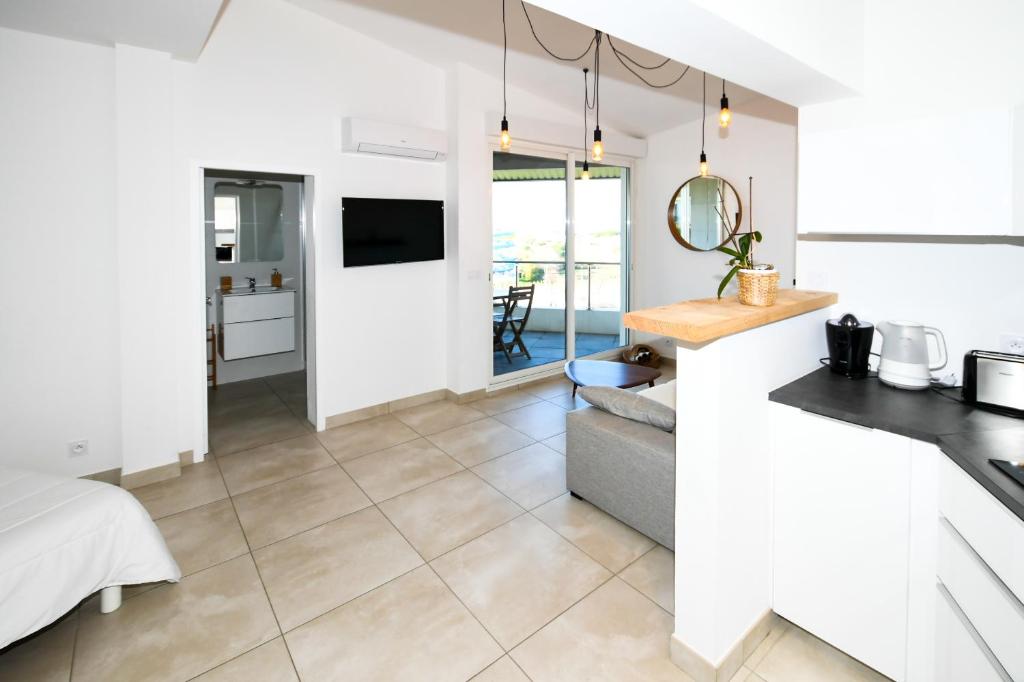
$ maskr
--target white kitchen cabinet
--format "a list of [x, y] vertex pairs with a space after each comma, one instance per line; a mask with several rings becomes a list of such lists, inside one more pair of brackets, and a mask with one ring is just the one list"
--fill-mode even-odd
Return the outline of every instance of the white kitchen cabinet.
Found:
[[1000, 669], [983, 641], [947, 590], [940, 585], [936, 589], [936, 650], [937, 654], [935, 682], [1012, 682], [1011, 678]]
[[774, 539], [773, 602], [775, 612], [895, 680], [906, 680], [907, 660], [908, 579], [911, 479], [911, 443], [906, 437], [857, 426], [791, 408], [778, 411], [773, 477]]

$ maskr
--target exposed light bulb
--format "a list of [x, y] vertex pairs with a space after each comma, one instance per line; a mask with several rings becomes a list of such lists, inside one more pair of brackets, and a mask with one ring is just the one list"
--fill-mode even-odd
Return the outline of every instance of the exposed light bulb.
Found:
[[501, 122], [500, 147], [500, 151], [508, 151], [511, 146], [511, 138], [507, 120], [504, 116]]
[[590, 173], [588, 161], [584, 160], [581, 175], [581, 180], [589, 180], [591, 176]]
[[593, 145], [592, 148], [592, 160], [599, 163], [603, 158], [604, 151], [602, 139], [602, 133], [599, 127], [596, 127], [594, 131]]
[[706, 154], [702, 151], [700, 155], [700, 162], [699, 167], [700, 171], [700, 176], [704, 177], [708, 175], [708, 164]]
[[728, 97], [723, 96], [720, 101], [721, 107], [719, 115], [719, 123], [720, 127], [725, 128], [729, 127], [731, 120], [731, 112], [729, 108]]

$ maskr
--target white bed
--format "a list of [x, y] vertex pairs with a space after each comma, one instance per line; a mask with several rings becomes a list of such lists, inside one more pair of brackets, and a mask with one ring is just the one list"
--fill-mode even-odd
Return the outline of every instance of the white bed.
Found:
[[20, 639], [55, 621], [86, 597], [102, 589], [103, 611], [113, 610], [120, 604], [120, 585], [179, 580], [181, 574], [160, 533], [143, 506], [128, 492], [110, 484], [55, 476], [0, 466], [0, 648]]

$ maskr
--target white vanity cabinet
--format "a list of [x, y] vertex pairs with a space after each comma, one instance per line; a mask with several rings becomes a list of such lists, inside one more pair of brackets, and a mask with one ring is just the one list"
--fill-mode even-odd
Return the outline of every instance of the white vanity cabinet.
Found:
[[255, 292], [225, 293], [217, 292], [217, 312], [219, 323], [218, 350], [225, 361], [292, 351], [295, 349], [295, 290], [260, 288]]
[[906, 679], [907, 643], [908, 559], [910, 543], [911, 441], [905, 437], [849, 424], [789, 407], [777, 406], [773, 484], [774, 540], [773, 611], [897, 681]]

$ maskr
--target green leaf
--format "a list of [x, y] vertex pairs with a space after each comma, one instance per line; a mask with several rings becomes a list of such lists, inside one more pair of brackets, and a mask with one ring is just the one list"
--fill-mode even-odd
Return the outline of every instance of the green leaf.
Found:
[[717, 296], [720, 299], [724, 290], [728, 284], [735, 275], [740, 268], [738, 265], [731, 268], [728, 272], [723, 278], [718, 288]]
[[731, 256], [735, 258], [739, 258], [740, 254], [736, 250], [723, 246], [717, 247], [717, 251], [724, 253]]
[[762, 240], [762, 234], [758, 231], [754, 231], [753, 234], [755, 240], [760, 243]]

